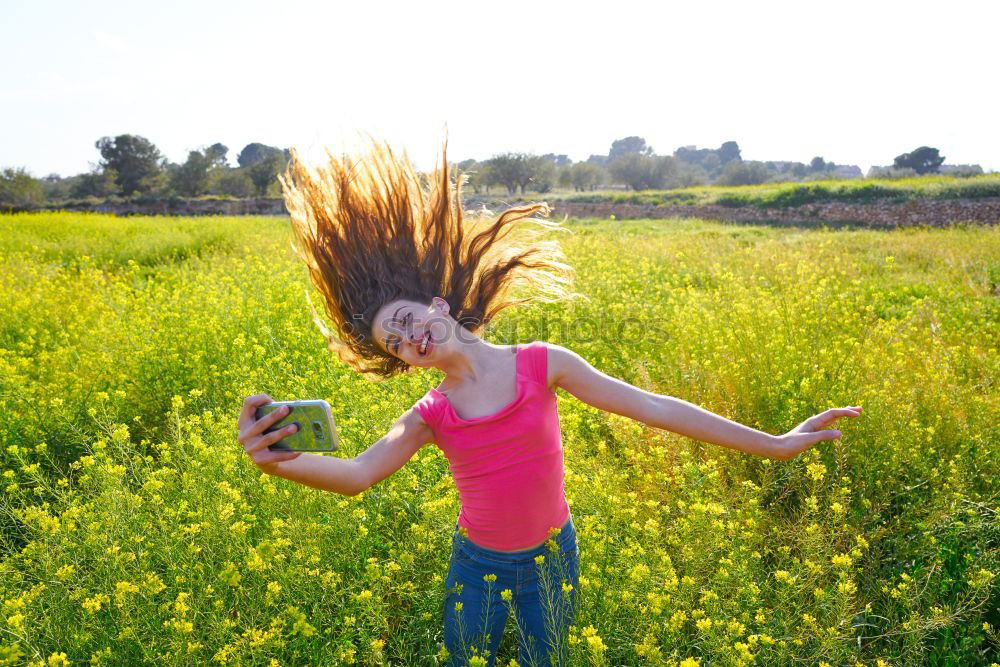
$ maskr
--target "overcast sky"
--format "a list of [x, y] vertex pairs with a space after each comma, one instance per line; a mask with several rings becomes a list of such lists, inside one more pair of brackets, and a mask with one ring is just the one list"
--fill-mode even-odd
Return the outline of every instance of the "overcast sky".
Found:
[[607, 152], [614, 138], [642, 135], [659, 155], [685, 145], [714, 148], [731, 139], [738, 142], [744, 159], [810, 161], [814, 156], [867, 169], [924, 144], [938, 148], [948, 164], [979, 164], [986, 170], [1000, 170], [1000, 132], [997, 127], [1000, 2], [842, 1], [834, 3], [760, 1], [717, 2], [410, 2], [102, 1], [1, 0], [0, 25], [0, 167], [25, 167], [34, 175], [83, 173], [100, 158], [94, 144], [99, 137], [130, 133], [147, 137], [172, 161], [183, 162], [189, 150], [220, 142], [230, 147], [230, 162], [249, 141], [298, 148], [315, 161], [327, 144], [336, 152], [357, 148], [360, 130], [404, 147], [419, 168], [431, 167], [448, 126], [450, 160], [485, 159], [498, 152], [565, 153], [574, 161]]

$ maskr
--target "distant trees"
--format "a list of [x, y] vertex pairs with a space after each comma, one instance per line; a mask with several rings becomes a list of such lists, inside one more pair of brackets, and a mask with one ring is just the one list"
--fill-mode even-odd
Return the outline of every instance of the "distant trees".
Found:
[[674, 151], [673, 156], [683, 164], [693, 167], [699, 167], [704, 178], [713, 179], [719, 176], [724, 167], [733, 162], [741, 161], [741, 152], [737, 142], [733, 141], [726, 141], [717, 149], [698, 149], [694, 146], [682, 146]]
[[655, 156], [638, 152], [628, 152], [609, 162], [608, 169], [612, 177], [625, 184], [633, 190], [662, 189], [666, 187], [668, 179], [677, 172], [676, 160], [670, 156]]
[[627, 155], [634, 154], [645, 156], [652, 156], [654, 153], [652, 147], [647, 145], [644, 138], [637, 136], [631, 136], [613, 141], [607, 157], [608, 164]]
[[221, 168], [228, 167], [227, 155], [229, 151], [228, 147], [221, 143], [215, 143], [207, 148], [204, 152], [205, 157], [210, 161], [211, 167]]
[[543, 176], [551, 177], [552, 173], [546, 169], [545, 165], [552, 166], [552, 162], [543, 157], [524, 153], [509, 152], [496, 155], [484, 162], [491, 182], [505, 186], [508, 194], [512, 196], [517, 193], [518, 187], [523, 195], [527, 186], [532, 180], [539, 181]]
[[937, 172], [944, 161], [944, 156], [940, 156], [938, 149], [926, 146], [922, 146], [912, 151], [899, 155], [894, 158], [894, 166], [900, 169], [911, 168], [921, 175], [928, 173]]
[[131, 195], [137, 192], [153, 190], [162, 185], [165, 159], [155, 145], [144, 137], [135, 135], [123, 134], [113, 138], [103, 137], [94, 144], [102, 155], [101, 167], [115, 171], [115, 182], [125, 195]]
[[263, 144], [254, 142], [246, 145], [238, 155], [237, 162], [241, 168], [250, 168], [258, 164], [271, 156], [277, 156], [281, 158], [286, 162], [290, 159], [290, 151], [287, 149], [281, 149]]
[[762, 184], [770, 180], [770, 174], [767, 168], [763, 163], [756, 161], [740, 161], [731, 162], [723, 169], [721, 175], [715, 181], [715, 185], [737, 186]]
[[579, 162], [574, 164], [567, 170], [569, 183], [577, 191], [584, 191], [593, 190], [604, 183], [606, 179], [604, 170], [596, 164], [589, 162]]
[[248, 176], [256, 189], [258, 195], [262, 196], [266, 195], [271, 185], [277, 183], [277, 176], [284, 168], [287, 162], [284, 152], [278, 151], [265, 153], [256, 163], [252, 164], [247, 171]]
[[171, 185], [178, 194], [194, 197], [208, 192], [210, 181], [209, 172], [215, 162], [215, 153], [209, 150], [204, 151], [194, 150], [189, 152], [187, 161], [173, 172], [171, 176]]
[[741, 153], [737, 142], [733, 141], [725, 141], [716, 152], [719, 158], [721, 166], [724, 166], [735, 160], [741, 160]]
[[[501, 153], [481, 162], [470, 158], [454, 166], [475, 193], [488, 193], [495, 185], [504, 188], [508, 196], [550, 192], [555, 187], [583, 192], [605, 187], [634, 190], [665, 189], [714, 184], [728, 186], [778, 182], [861, 177], [860, 169], [850, 165], [837, 165], [817, 155], [807, 163], [780, 160], [764, 162], [743, 160], [736, 141], [725, 141], [716, 149], [681, 146], [670, 155], [658, 155], [642, 136], [632, 135], [612, 141], [607, 155], [590, 155], [585, 161], [574, 162], [565, 154]], [[229, 165], [229, 147], [219, 142], [188, 151], [186, 160], [180, 164], [168, 162], [152, 142], [138, 135], [123, 134], [113, 137], [103, 137], [94, 143], [102, 158], [90, 171], [63, 178], [54, 173], [38, 180], [22, 169], [7, 168], [0, 171], [0, 208], [23, 208], [75, 198], [102, 198], [139, 195], [196, 197], [206, 195], [223, 195], [240, 198], [281, 195], [276, 178], [290, 159], [290, 150], [255, 142], [247, 143], [236, 157], [236, 166]], [[983, 173], [979, 165], [946, 165], [936, 148], [924, 146], [896, 157], [894, 165], [870, 168], [867, 178], [902, 178], [937, 172], [967, 177]]]
[[45, 200], [43, 187], [40, 182], [33, 177], [23, 168], [6, 168], [0, 171], [0, 209], [10, 210], [14, 208], [28, 207], [42, 204]]
[[252, 197], [256, 190], [254, 183], [244, 169], [235, 168], [226, 167], [216, 170], [212, 186], [210, 191], [220, 194], [240, 198]]
[[117, 172], [113, 169], [107, 168], [101, 169], [99, 166], [91, 171], [80, 175], [75, 183], [71, 186], [70, 195], [76, 198], [96, 197], [103, 198], [119, 193], [119, 187], [117, 183]]

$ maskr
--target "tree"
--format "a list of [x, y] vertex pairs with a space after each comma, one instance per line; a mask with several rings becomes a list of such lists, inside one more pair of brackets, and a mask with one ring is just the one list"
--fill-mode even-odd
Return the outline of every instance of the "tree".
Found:
[[569, 166], [572, 162], [566, 154], [561, 154], [557, 155], [552, 153], [549, 153], [541, 156], [551, 161], [555, 166], [560, 167]]
[[693, 164], [687, 164], [677, 160], [677, 171], [668, 184], [668, 188], [673, 187], [683, 188], [687, 187], [707, 185], [710, 181], [708, 173], [701, 165]]
[[271, 184], [276, 182], [277, 175], [284, 167], [286, 163], [283, 151], [279, 151], [269, 153], [260, 161], [249, 168], [248, 173], [250, 178], [257, 190], [258, 195], [265, 196]]
[[237, 159], [239, 166], [243, 168], [249, 168], [258, 164], [271, 155], [280, 155], [286, 163], [290, 157], [287, 150], [278, 149], [278, 148], [255, 142], [245, 146], [238, 156]]
[[44, 193], [41, 183], [37, 180], [24, 168], [5, 168], [0, 173], [0, 208], [10, 210], [14, 208], [22, 208], [38, 206], [44, 202]]
[[572, 165], [569, 169], [570, 181], [573, 187], [577, 191], [581, 191], [592, 190], [603, 183], [605, 173], [603, 169], [597, 165], [589, 162], [580, 162]]
[[76, 181], [71, 187], [70, 196], [77, 198], [93, 197], [104, 198], [120, 192], [117, 182], [117, 173], [112, 169], [102, 169], [98, 166], [89, 172], [75, 177]]
[[894, 158], [894, 166], [898, 168], [911, 168], [921, 175], [938, 171], [945, 158], [944, 156], [939, 156], [939, 152], [937, 148], [933, 148], [926, 146], [922, 146], [909, 153], [904, 153]]
[[141, 136], [124, 134], [114, 138], [102, 137], [95, 144], [102, 156], [101, 166], [106, 169], [112, 169], [117, 173], [116, 182], [126, 196], [131, 195], [136, 192], [147, 192], [156, 188], [163, 173], [165, 159], [153, 143]]
[[720, 165], [724, 167], [727, 164], [735, 160], [741, 160], [741, 153], [737, 142], [733, 141], [725, 141], [717, 151], [718, 156], [720, 161]]
[[686, 164], [700, 166], [706, 174], [714, 176], [720, 172], [724, 163], [722, 159], [726, 158], [726, 164], [739, 160], [739, 149], [735, 142], [726, 142], [718, 149], [697, 149], [694, 145], [680, 147], [674, 151], [673, 157]]
[[633, 153], [643, 156], [653, 156], [653, 151], [652, 147], [648, 146], [643, 138], [636, 136], [631, 136], [613, 141], [608, 156], [608, 163], [612, 162], [617, 158], [627, 154]]
[[567, 166], [558, 167], [558, 173], [557, 180], [558, 186], [562, 189], [567, 189], [572, 187], [572, 165]]
[[[530, 175], [528, 183], [531, 189], [539, 193], [546, 193], [550, 191], [555, 183], [557, 175], [556, 165], [554, 161], [547, 156], [530, 156], [528, 165]], [[522, 195], [525, 189], [522, 185]]]
[[810, 163], [809, 167], [811, 171], [823, 171], [829, 167], [822, 157], [817, 156], [812, 159]]
[[228, 147], [221, 143], [216, 143], [204, 150], [205, 156], [209, 159], [212, 168], [223, 167], [228, 167], [227, 155], [229, 151]]
[[493, 182], [504, 185], [507, 189], [508, 195], [515, 195], [519, 187], [524, 194], [525, 188], [532, 178], [534, 167], [532, 159], [534, 156], [524, 153], [514, 153], [509, 152], [494, 156], [485, 162], [490, 171], [490, 176]]
[[210, 169], [213, 164], [213, 159], [207, 153], [212, 149], [206, 149], [206, 153], [196, 150], [190, 151], [186, 162], [174, 171], [171, 178], [171, 184], [178, 193], [187, 196], [198, 196], [206, 193], [209, 188], [209, 175]]
[[256, 187], [245, 169], [224, 167], [212, 171], [210, 192], [241, 198], [251, 197], [254, 193]]
[[769, 180], [770, 175], [765, 165], [757, 161], [744, 161], [732, 161], [724, 167], [720, 176], [716, 181], [715, 185], [737, 186], [761, 184]]
[[474, 194], [479, 194], [485, 191], [488, 193], [490, 187], [493, 183], [488, 165], [484, 162], [480, 163], [475, 160], [470, 158], [457, 163], [456, 167], [459, 175], [465, 177], [465, 184], [472, 188]]
[[656, 157], [635, 152], [629, 152], [610, 162], [608, 168], [612, 176], [620, 182], [624, 183], [633, 190], [660, 189], [664, 188], [668, 179], [677, 172], [677, 162], [674, 157], [666, 156]]

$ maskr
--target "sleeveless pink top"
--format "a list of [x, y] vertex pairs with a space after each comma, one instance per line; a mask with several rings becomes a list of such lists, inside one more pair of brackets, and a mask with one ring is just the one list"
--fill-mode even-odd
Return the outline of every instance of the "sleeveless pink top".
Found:
[[432, 388], [413, 406], [435, 434], [436, 443], [446, 457], [459, 494], [461, 507], [457, 525], [467, 528], [470, 541], [487, 549], [510, 551], [529, 548], [548, 539], [550, 528], [560, 528], [571, 512], [565, 497], [563, 455], [556, 394], [547, 387], [547, 349], [543, 342], [518, 347], [515, 357], [517, 394], [514, 400], [495, 414], [471, 419], [460, 418], [445, 395]]

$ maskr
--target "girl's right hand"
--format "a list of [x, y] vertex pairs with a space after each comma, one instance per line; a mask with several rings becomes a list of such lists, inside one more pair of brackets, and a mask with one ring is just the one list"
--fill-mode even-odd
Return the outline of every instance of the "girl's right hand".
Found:
[[778, 443], [778, 453], [775, 458], [782, 460], [789, 460], [818, 443], [827, 440], [832, 440], [840, 438], [842, 434], [840, 430], [827, 430], [826, 427], [831, 425], [839, 419], [845, 417], [858, 417], [861, 413], [861, 405], [842, 408], [834, 408], [815, 415], [807, 419], [788, 432], [776, 438]]
[[267, 447], [296, 431], [296, 425], [292, 424], [272, 433], [263, 434], [264, 431], [287, 415], [287, 406], [271, 412], [259, 420], [255, 419], [256, 407], [275, 401], [265, 393], [246, 397], [238, 419], [239, 441], [257, 466], [265, 472], [269, 472], [275, 464], [297, 458], [302, 452], [271, 451]]

